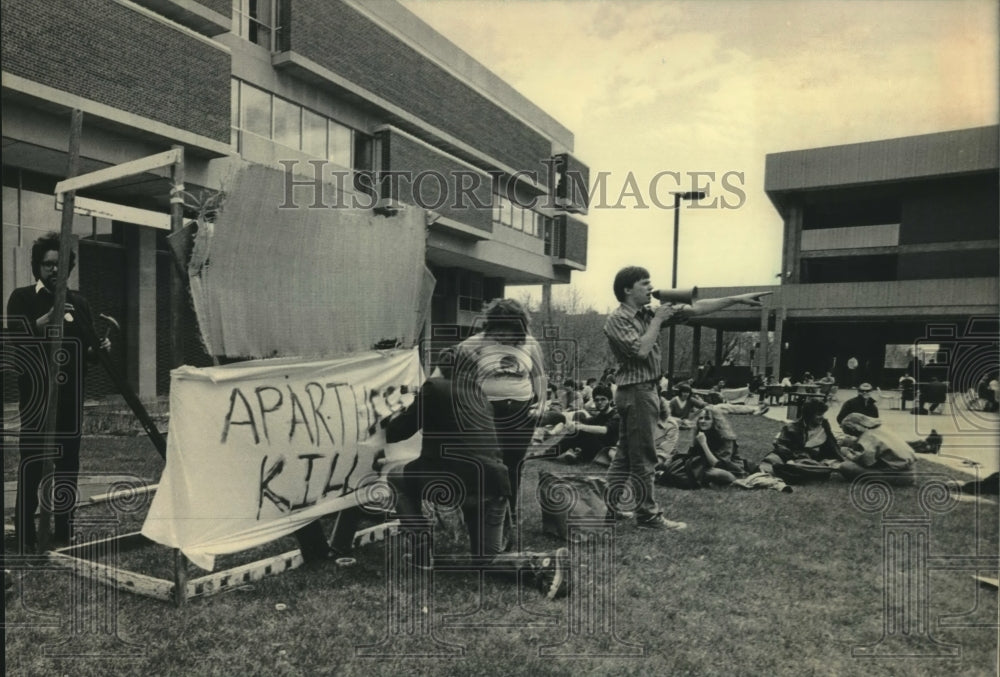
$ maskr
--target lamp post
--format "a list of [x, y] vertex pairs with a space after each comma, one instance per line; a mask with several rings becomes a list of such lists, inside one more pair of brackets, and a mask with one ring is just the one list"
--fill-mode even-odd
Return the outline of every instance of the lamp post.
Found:
[[[682, 200], [694, 201], [706, 198], [706, 193], [699, 191], [695, 192], [673, 192], [674, 200], [673, 258], [672, 263], [672, 288], [677, 289], [678, 250], [679, 238], [679, 216], [680, 204]], [[675, 324], [669, 324], [669, 341], [667, 371], [672, 381], [674, 380], [675, 332]]]

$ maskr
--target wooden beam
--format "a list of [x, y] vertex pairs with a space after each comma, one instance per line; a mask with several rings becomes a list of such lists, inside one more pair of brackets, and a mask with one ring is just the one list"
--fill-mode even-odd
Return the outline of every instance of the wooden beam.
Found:
[[187, 581], [186, 586], [186, 598], [206, 597], [261, 580], [269, 576], [275, 575], [302, 566], [303, 560], [300, 550], [295, 549], [273, 557], [253, 562], [237, 567], [213, 573], [207, 576]]
[[117, 535], [59, 548], [54, 551], [72, 557], [77, 557], [88, 548], [92, 546], [98, 546], [115, 541], [118, 552], [127, 552], [136, 550], [143, 547], [151, 546], [155, 543], [143, 535], [139, 532], [132, 532], [125, 534]]
[[[181, 318], [186, 304], [184, 280], [176, 265], [171, 268], [170, 285], [170, 368], [176, 368], [184, 364], [184, 336]], [[183, 230], [183, 194], [185, 187], [184, 148], [174, 145], [172, 151], [174, 159], [171, 167], [170, 210], [170, 234], [175, 235]]]
[[57, 183], [54, 190], [56, 194], [65, 193], [135, 175], [175, 164], [181, 156], [176, 145], [172, 150], [120, 164], [83, 175], [69, 177], [65, 180]]
[[109, 586], [166, 601], [171, 600], [173, 595], [173, 584], [169, 581], [125, 570], [118, 567], [64, 554], [58, 551], [48, 552], [49, 561], [60, 566], [71, 569], [78, 574]]
[[[73, 221], [73, 208], [75, 193], [71, 191], [65, 197], [67, 208], [62, 215], [56, 281], [53, 297], [53, 304], [45, 330], [45, 336], [63, 337], [64, 308], [66, 303]], [[61, 363], [55, 359], [62, 346], [62, 341], [49, 340], [46, 345], [47, 385], [47, 399], [44, 428], [44, 449], [49, 450], [56, 446], [55, 436], [57, 423], [58, 391], [57, 381], [60, 370], [55, 366]], [[47, 495], [39, 501], [40, 513], [37, 535], [39, 545], [43, 551], [48, 549], [51, 538], [52, 518], [50, 508], [54, 503], [53, 493], [55, 489], [54, 464], [50, 455], [43, 460], [42, 486]], [[73, 178], [79, 169], [80, 148], [83, 112], [75, 108], [71, 115], [68, 146], [67, 176]], [[44, 482], [47, 477], [54, 478], [49, 486]], [[84, 354], [80, 355], [81, 364], [85, 358]]]
[[112, 500], [121, 496], [131, 497], [135, 497], [143, 495], [147, 493], [154, 492], [158, 488], [158, 484], [152, 484], [139, 487], [124, 488], [114, 492], [110, 492], [93, 496], [88, 500], [79, 504], [91, 506], [100, 504]]
[[[74, 213], [84, 215], [110, 219], [127, 223], [141, 225], [163, 230], [170, 230], [170, 215], [162, 213], [89, 198], [77, 197], [75, 200]], [[56, 210], [61, 210], [63, 206], [63, 194], [57, 193], [55, 197], [56, 203]]]

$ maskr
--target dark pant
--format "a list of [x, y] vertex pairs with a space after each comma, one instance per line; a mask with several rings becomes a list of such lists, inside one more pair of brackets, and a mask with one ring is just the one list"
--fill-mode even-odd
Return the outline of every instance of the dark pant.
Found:
[[[470, 555], [487, 562], [503, 551], [503, 529], [509, 501], [503, 496], [481, 496], [466, 485], [467, 492], [461, 507], [470, 542]], [[398, 489], [396, 511], [399, 518], [401, 530], [432, 532], [433, 523], [423, 515], [422, 500], [425, 481], [431, 477], [407, 477], [404, 470], [403, 474], [390, 477], [390, 482]], [[421, 553], [422, 557], [429, 557], [430, 552]]]
[[600, 435], [584, 432], [579, 432], [574, 435], [564, 437], [558, 441], [557, 447], [559, 454], [576, 448], [580, 450], [577, 456], [577, 462], [591, 462], [601, 450], [611, 445], [607, 444], [604, 435]]
[[[622, 510], [615, 498], [634, 492], [635, 511], [639, 517], [646, 518], [659, 514], [660, 509], [655, 500], [653, 492], [653, 478], [657, 460], [655, 444], [659, 411], [659, 398], [654, 386], [650, 383], [627, 386], [620, 386], [616, 392], [615, 401], [621, 419], [618, 452], [615, 456], [608, 471], [608, 503], [613, 510]], [[633, 484], [631, 492], [626, 488], [629, 481]]]
[[[34, 517], [39, 505], [39, 489], [42, 484], [46, 450], [22, 440], [20, 452], [15, 509], [15, 528], [18, 544], [32, 548], [38, 543]], [[56, 438], [56, 446], [59, 451], [58, 457], [53, 459], [55, 482], [54, 500], [49, 507], [54, 516], [54, 538], [56, 542], [67, 543], [71, 540], [71, 522], [76, 502], [79, 468], [80, 435]]]
[[521, 467], [531, 441], [536, 424], [536, 417], [530, 413], [531, 401], [500, 400], [492, 402], [497, 438], [504, 462], [508, 470], [511, 492], [510, 506], [512, 515], [517, 516]]

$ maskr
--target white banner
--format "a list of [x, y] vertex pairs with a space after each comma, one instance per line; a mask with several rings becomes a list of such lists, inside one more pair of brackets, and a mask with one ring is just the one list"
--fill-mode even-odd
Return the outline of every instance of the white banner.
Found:
[[[288, 534], [323, 515], [359, 504], [358, 488], [378, 478], [373, 463], [378, 452], [386, 447], [380, 421], [409, 404], [423, 379], [417, 349], [402, 351], [365, 353], [332, 360], [274, 359], [200, 369], [185, 366], [171, 372], [170, 417], [166, 465], [142, 532], [147, 537], [166, 546], [179, 548], [195, 564], [211, 571], [215, 556], [246, 550]], [[415, 457], [420, 448], [417, 435], [402, 453]]]

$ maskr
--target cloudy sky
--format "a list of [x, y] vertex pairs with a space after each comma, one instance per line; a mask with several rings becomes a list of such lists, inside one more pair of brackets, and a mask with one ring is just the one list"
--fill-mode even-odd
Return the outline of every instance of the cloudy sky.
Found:
[[[589, 303], [602, 312], [615, 304], [610, 288], [613, 275], [622, 265], [639, 264], [649, 268], [655, 285], [670, 286], [673, 212], [656, 207], [649, 197], [650, 183], [658, 172], [716, 172], [709, 191], [738, 209], [681, 210], [679, 287], [774, 283], [780, 269], [781, 221], [762, 189], [766, 153], [996, 124], [998, 118], [998, 0], [823, 0], [613, 0], [403, 0], [403, 4], [574, 132], [577, 156], [595, 173], [609, 172], [606, 206], [591, 206], [587, 273], [573, 273], [573, 285]], [[669, 190], [691, 190], [689, 178], [679, 188], [667, 174], [656, 185], [661, 202], [670, 204]], [[630, 172], [644, 202], [628, 196], [618, 201]], [[745, 201], [720, 181], [731, 171], [729, 182], [745, 191]]]

